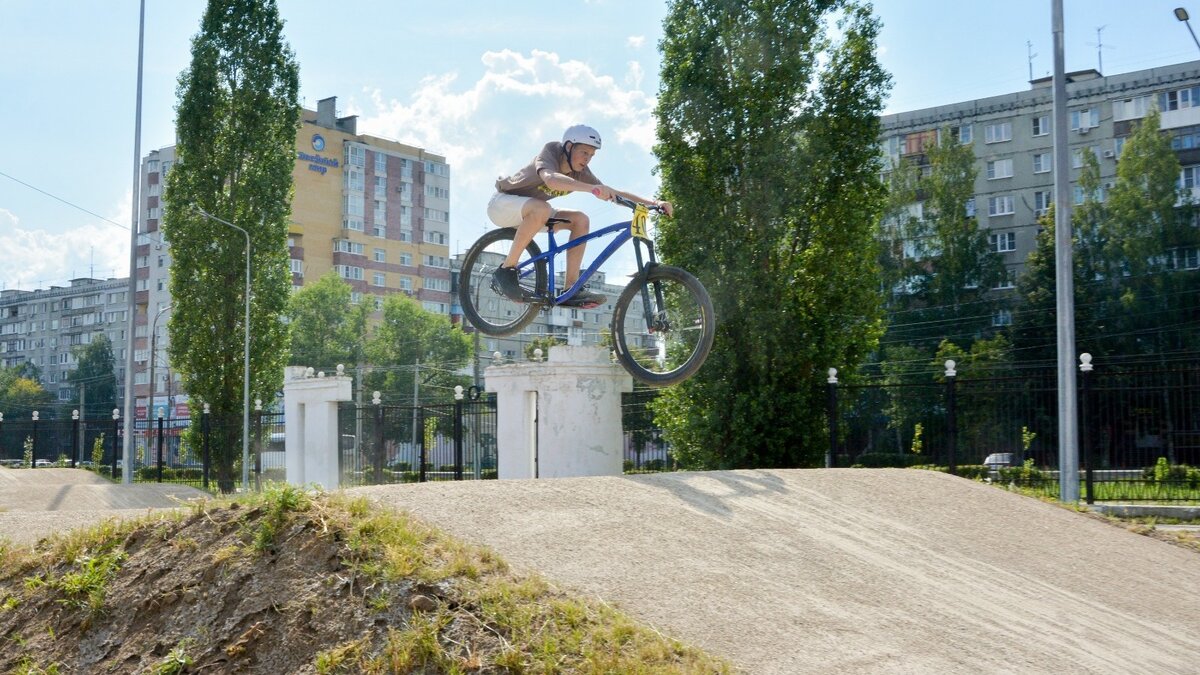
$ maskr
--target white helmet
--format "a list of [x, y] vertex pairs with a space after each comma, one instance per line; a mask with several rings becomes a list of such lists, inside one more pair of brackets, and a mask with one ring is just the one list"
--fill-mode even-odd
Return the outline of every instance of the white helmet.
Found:
[[562, 142], [564, 146], [568, 143], [580, 143], [600, 149], [602, 142], [599, 132], [593, 128], [585, 125], [575, 125], [568, 128], [563, 135]]

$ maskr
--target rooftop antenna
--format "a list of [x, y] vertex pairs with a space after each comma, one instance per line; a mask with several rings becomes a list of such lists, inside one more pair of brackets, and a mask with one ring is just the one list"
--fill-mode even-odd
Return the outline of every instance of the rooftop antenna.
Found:
[[1032, 83], [1033, 79], [1033, 59], [1038, 55], [1032, 52], [1032, 42], [1027, 40], [1028, 65], [1029, 69], [1029, 79]]
[[1104, 45], [1102, 41], [1102, 32], [1106, 27], [1106, 25], [1096, 28], [1097, 38], [1097, 43], [1085, 43], [1089, 46], [1096, 46], [1097, 50], [1098, 70], [1102, 76], [1103, 74], [1102, 55], [1102, 48], [1113, 48], [1112, 46]]

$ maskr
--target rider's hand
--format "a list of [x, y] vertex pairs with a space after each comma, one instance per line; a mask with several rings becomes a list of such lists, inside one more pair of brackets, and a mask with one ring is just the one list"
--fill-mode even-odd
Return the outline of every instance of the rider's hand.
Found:
[[592, 194], [603, 201], [612, 201], [615, 192], [609, 187], [605, 185], [596, 185], [591, 189]]
[[671, 202], [667, 201], [657, 201], [657, 206], [662, 209], [663, 213], [669, 217], [673, 217], [673, 206]]

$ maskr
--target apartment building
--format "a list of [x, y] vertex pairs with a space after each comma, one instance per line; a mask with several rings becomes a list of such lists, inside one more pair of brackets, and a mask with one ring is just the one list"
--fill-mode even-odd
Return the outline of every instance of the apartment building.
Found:
[[[449, 233], [450, 168], [444, 156], [388, 139], [357, 133], [357, 117], [337, 115], [336, 96], [319, 101], [316, 110], [304, 110], [296, 141], [295, 186], [288, 240], [294, 289], [335, 270], [352, 287], [352, 302], [379, 302], [389, 294], [402, 293], [421, 302], [428, 311], [451, 315]], [[135, 336], [135, 396], [142, 411], [148, 396], [161, 397], [176, 387], [167, 359], [167, 322], [170, 302], [168, 278], [171, 261], [169, 247], [160, 240], [161, 188], [175, 159], [173, 146], [150, 152], [142, 166], [142, 208], [137, 257], [138, 309]], [[156, 344], [156, 381], [151, 392], [149, 370], [151, 341]]]
[[77, 385], [70, 383], [67, 378], [77, 365], [76, 352], [100, 335], [107, 335], [112, 344], [118, 399], [122, 401], [125, 376], [126, 325], [128, 306], [128, 278], [97, 279], [77, 277], [66, 287], [55, 286], [34, 291], [14, 290], [0, 291], [0, 366], [11, 368], [28, 362], [39, 369], [43, 386], [61, 401], [69, 401], [79, 394]]
[[[925, 147], [933, 141], [969, 144], [975, 153], [977, 174], [974, 199], [967, 209], [988, 233], [993, 251], [1002, 255], [1010, 275], [998, 288], [1010, 288], [1028, 256], [1036, 247], [1037, 219], [1054, 201], [1054, 178], [1052, 138], [1053, 96], [1051, 77], [1033, 80], [1029, 90], [964, 102], [883, 116], [881, 141], [886, 160], [893, 166], [904, 160], [928, 168]], [[1163, 132], [1169, 133], [1181, 164], [1180, 184], [1195, 191], [1200, 187], [1200, 60], [1111, 76], [1090, 69], [1067, 74], [1071, 182], [1077, 182], [1085, 153], [1094, 152], [1100, 164], [1102, 187], [1112, 186], [1123, 146], [1136, 122], [1155, 106], [1161, 111]], [[1184, 265], [1195, 269], [1198, 264], [1194, 250]], [[1082, 189], [1074, 187], [1074, 203], [1083, 203]], [[920, 251], [920, 242], [908, 242], [907, 251]], [[919, 217], [922, 204], [916, 203], [910, 209]]]

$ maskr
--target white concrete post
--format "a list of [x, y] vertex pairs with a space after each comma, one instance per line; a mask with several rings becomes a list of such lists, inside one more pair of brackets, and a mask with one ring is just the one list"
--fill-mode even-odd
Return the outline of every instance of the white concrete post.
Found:
[[618, 365], [612, 363], [607, 349], [598, 347], [555, 346], [550, 349], [548, 363], [532, 362], [489, 366], [485, 372], [488, 388], [497, 394], [498, 475], [500, 479], [544, 478], [607, 475], [620, 475], [623, 471], [623, 446], [621, 393], [632, 391], [632, 378]]
[[352, 400], [351, 378], [340, 373], [332, 377], [312, 377], [312, 368], [288, 367], [285, 371], [284, 396], [285, 418], [285, 457], [286, 479], [289, 484], [300, 486], [315, 484], [330, 490], [339, 488], [338, 402]]

